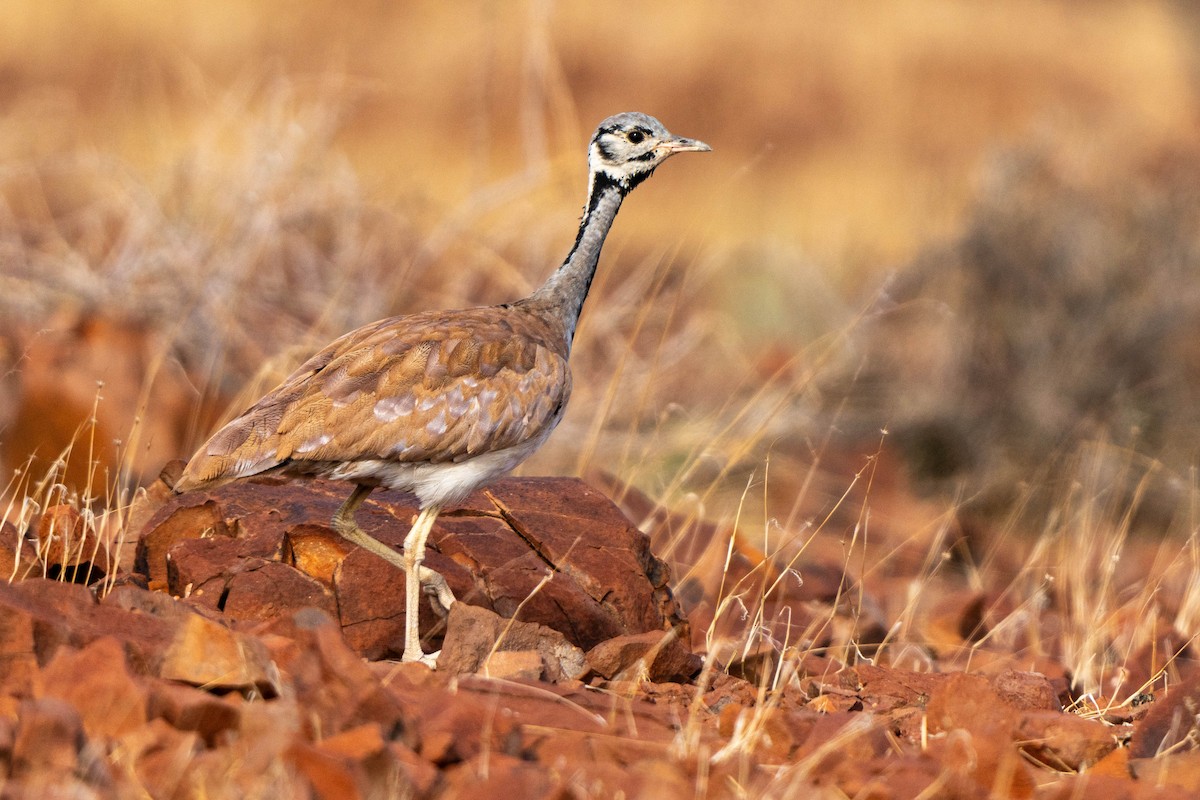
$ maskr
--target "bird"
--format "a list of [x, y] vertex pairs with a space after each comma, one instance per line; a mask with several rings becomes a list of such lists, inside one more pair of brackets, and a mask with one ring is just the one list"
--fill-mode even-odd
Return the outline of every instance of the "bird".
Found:
[[[419, 639], [418, 615], [421, 590], [442, 615], [456, 601], [443, 576], [423, 565], [426, 541], [440, 510], [462, 502], [471, 492], [506, 474], [537, 450], [562, 418], [572, 387], [569, 358], [580, 315], [598, 265], [602, 247], [624, 198], [674, 154], [712, 150], [705, 142], [671, 134], [660, 121], [644, 113], [626, 112], [609, 117], [599, 124], [589, 143], [587, 197], [575, 241], [563, 263], [529, 296], [511, 303], [455, 310], [428, 311], [384, 319], [350, 331], [323, 348], [243, 413], [223, 426], [191, 457], [173, 488], [176, 493], [215, 487], [239, 479], [268, 474], [325, 477], [355, 486], [333, 517], [332, 528], [344, 538], [401, 568], [405, 575], [405, 639], [401, 660], [436, 667], [437, 653], [424, 654]], [[399, 554], [358, 527], [354, 514], [378, 486], [415, 494], [419, 509]]]

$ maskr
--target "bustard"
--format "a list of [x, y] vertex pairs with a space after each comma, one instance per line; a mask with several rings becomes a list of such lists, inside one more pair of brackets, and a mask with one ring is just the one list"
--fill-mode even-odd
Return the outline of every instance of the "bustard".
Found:
[[[590, 141], [588, 197], [575, 242], [563, 264], [531, 296], [510, 304], [450, 311], [434, 311], [385, 319], [347, 333], [318, 352], [252, 407], [218, 431], [190, 460], [174, 488], [178, 493], [266, 473], [320, 476], [352, 482], [356, 487], [333, 517], [332, 526], [340, 535], [404, 569], [406, 582], [404, 662], [419, 660], [432, 665], [437, 654], [423, 654], [417, 633], [421, 583], [445, 611], [455, 600], [443, 577], [423, 565], [426, 539], [441, 508], [463, 501], [475, 489], [512, 470], [542, 444], [562, 417], [572, 387], [568, 360], [579, 316], [595, 272], [602, 246], [624, 197], [674, 153], [711, 150], [704, 142], [672, 135], [657, 119], [641, 113], [623, 113], [604, 119]], [[366, 534], [355, 522], [355, 511], [378, 485], [414, 493], [421, 509], [404, 541], [403, 556]]]

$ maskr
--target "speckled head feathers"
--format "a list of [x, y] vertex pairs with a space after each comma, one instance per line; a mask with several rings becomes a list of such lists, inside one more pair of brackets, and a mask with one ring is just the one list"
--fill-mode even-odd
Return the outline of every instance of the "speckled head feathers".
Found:
[[605, 119], [596, 130], [589, 149], [589, 166], [593, 176], [601, 175], [626, 192], [653, 173], [654, 169], [669, 157], [680, 152], [698, 152], [712, 150], [704, 142], [671, 134], [662, 123], [653, 117], [639, 112], [624, 112]]

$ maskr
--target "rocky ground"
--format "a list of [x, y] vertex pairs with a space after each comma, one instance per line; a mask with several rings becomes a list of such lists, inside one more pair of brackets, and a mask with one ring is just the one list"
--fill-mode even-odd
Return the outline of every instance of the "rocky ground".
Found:
[[[392, 566], [343, 542], [326, 525], [347, 489], [334, 483], [246, 482], [176, 497], [160, 481], [140, 500], [125, 526], [132, 538], [119, 552], [96, 539], [87, 520], [66, 505], [47, 509], [26, 531], [0, 530], [0, 568], [13, 579], [0, 584], [0, 797], [249, 797], [580, 798], [637, 797], [957, 798], [1194, 797], [1200, 789], [1200, 754], [1194, 749], [1200, 681], [1179, 642], [1169, 682], [1152, 680], [1162, 652], [1128, 658], [1129, 671], [1146, 670], [1144, 693], [1116, 699], [1080, 695], [1066, 666], [1025, 646], [1007, 647], [985, 636], [1002, 601], [957, 576], [929, 578], [927, 542], [875, 545], [888, 554], [886, 573], [867, 557], [847, 563], [845, 538], [831, 533], [765, 556], [713, 526], [672, 516], [629, 494], [565, 479], [510, 479], [438, 518], [426, 563], [444, 574], [459, 600], [444, 619], [423, 605], [421, 624], [426, 650], [442, 649], [437, 670], [397, 662], [403, 624], [403, 577]], [[358, 515], [366, 531], [398, 547], [415, 511], [406, 495], [377, 491]], [[942, 581], [911, 616], [921, 644], [890, 642], [894, 609], [916, 580]]]

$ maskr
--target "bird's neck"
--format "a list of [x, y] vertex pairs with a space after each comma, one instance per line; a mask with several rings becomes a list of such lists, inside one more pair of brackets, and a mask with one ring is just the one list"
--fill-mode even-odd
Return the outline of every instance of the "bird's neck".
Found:
[[591, 175], [588, 201], [574, 245], [564, 262], [530, 298], [530, 302], [542, 307], [546, 312], [559, 318], [563, 325], [569, 350], [581, 311], [595, 274], [603, 244], [620, 207], [626, 191], [603, 172], [596, 172]]

